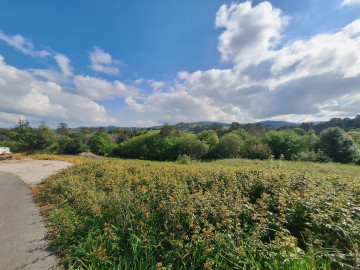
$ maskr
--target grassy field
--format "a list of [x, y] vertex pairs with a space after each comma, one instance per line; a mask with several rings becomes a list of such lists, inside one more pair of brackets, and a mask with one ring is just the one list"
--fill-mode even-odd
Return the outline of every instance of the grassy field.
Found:
[[347, 135], [350, 135], [355, 142], [358, 148], [360, 149], [360, 132], [358, 131], [351, 131], [347, 133], [349, 134]]
[[41, 204], [51, 232], [51, 247], [61, 259], [66, 269], [357, 269], [360, 265], [359, 257], [360, 227], [360, 166], [277, 161], [223, 160], [185, 165], [167, 162], [155, 162], [131, 160], [107, 159], [98, 161], [85, 161], [46, 180], [37, 196], [37, 201]]

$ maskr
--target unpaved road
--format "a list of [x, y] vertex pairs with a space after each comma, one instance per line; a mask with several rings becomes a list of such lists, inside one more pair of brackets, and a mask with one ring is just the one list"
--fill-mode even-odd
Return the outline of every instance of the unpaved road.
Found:
[[24, 181], [27, 185], [34, 185], [38, 184], [45, 178], [55, 173], [60, 170], [70, 166], [73, 164], [66, 162], [62, 161], [50, 160], [35, 160], [27, 158], [29, 159], [15, 160], [4, 160], [0, 161], [0, 172], [10, 173], [17, 176]]
[[54, 173], [60, 169], [72, 165], [69, 163], [58, 161], [24, 160], [17, 161], [10, 160], [8, 161], [0, 161], [0, 270], [24, 269], [31, 270], [56, 269], [56, 260], [49, 249], [47, 241], [45, 237], [46, 231], [39, 210], [35, 204], [29, 188], [25, 183], [32, 185], [40, 183], [43, 178]]

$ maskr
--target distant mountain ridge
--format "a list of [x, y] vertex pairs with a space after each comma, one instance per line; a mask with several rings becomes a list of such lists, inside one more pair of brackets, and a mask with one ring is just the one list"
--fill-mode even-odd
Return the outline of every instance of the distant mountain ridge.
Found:
[[[184, 131], [191, 129], [196, 126], [200, 126], [204, 129], [210, 129], [210, 128], [214, 123], [220, 126], [223, 126], [228, 127], [232, 124], [220, 122], [204, 121], [199, 121], [197, 122], [180, 122], [174, 125], [176, 129], [178, 129]], [[265, 121], [258, 122], [252, 123], [245, 123], [240, 125], [244, 125], [242, 126], [259, 124], [260, 123], [264, 125], [264, 127], [269, 128], [288, 126], [299, 126], [302, 124], [284, 121], [273, 121], [267, 120]], [[111, 130], [118, 128], [134, 130], [139, 129], [159, 129], [163, 126], [161, 125], [157, 126], [145, 127], [127, 127], [109, 126], [105, 127], [106, 129]], [[99, 127], [89, 127], [90, 129], [94, 129]], [[78, 127], [77, 130], [81, 129], [83, 127]]]

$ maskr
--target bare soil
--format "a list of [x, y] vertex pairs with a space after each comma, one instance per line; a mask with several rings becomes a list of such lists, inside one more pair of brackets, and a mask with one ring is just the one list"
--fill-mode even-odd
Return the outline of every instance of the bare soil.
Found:
[[37, 160], [26, 158], [27, 159], [15, 160], [0, 160], [0, 172], [9, 173], [15, 175], [21, 179], [27, 184], [31, 186], [36, 185], [42, 182], [42, 180], [55, 173], [72, 165], [72, 164], [67, 162], [54, 160]]

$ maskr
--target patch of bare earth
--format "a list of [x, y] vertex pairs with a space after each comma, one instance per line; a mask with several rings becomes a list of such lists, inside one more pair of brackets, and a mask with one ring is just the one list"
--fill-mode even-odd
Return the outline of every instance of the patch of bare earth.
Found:
[[72, 165], [71, 163], [62, 161], [52, 160], [36, 160], [28, 158], [18, 160], [13, 160], [9, 159], [0, 161], [0, 171], [2, 172], [9, 173], [15, 175], [21, 179], [27, 184], [31, 186], [36, 185], [42, 182], [42, 180], [55, 173]]

